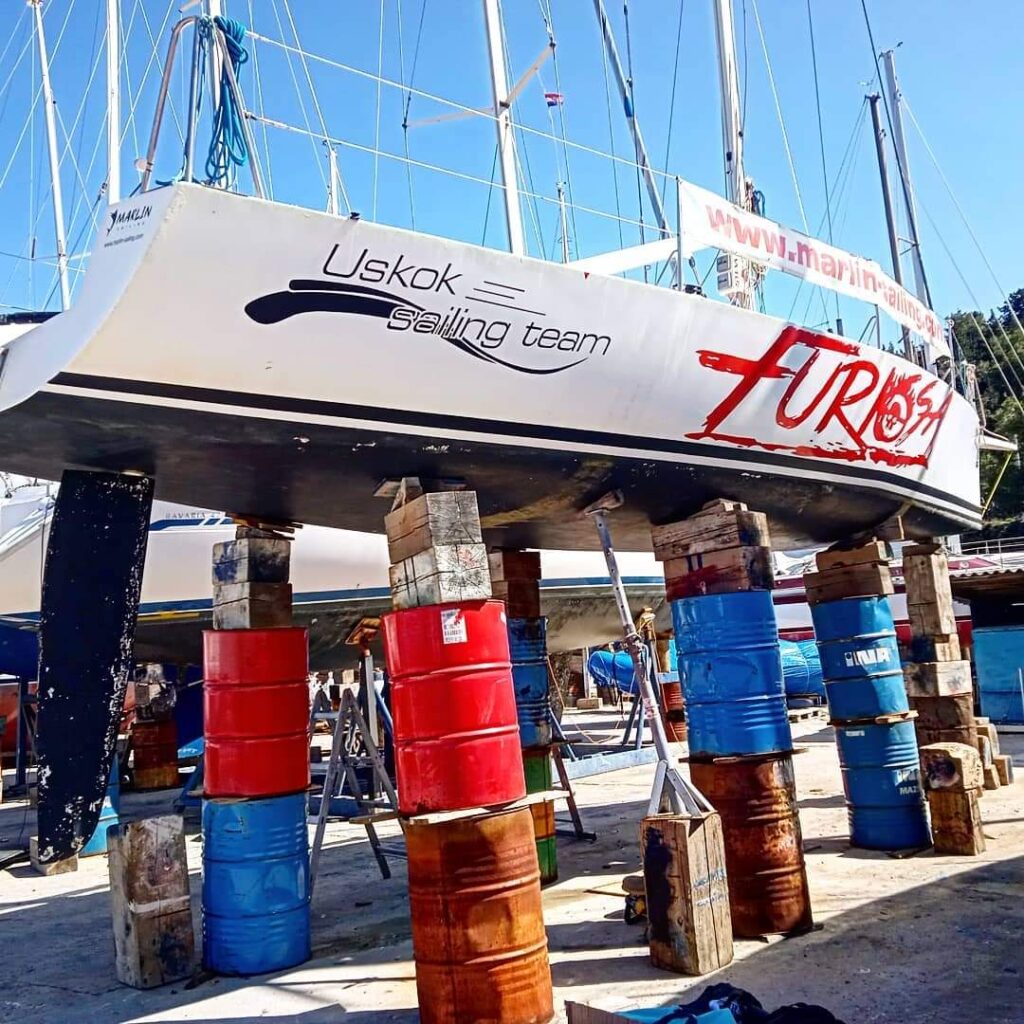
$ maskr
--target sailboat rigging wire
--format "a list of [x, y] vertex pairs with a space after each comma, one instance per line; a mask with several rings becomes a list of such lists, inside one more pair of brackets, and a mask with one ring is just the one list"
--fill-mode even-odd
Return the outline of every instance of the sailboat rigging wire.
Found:
[[[374, 147], [379, 150], [380, 146], [382, 86], [380, 79], [383, 73], [385, 11], [385, 0], [380, 0], [379, 5], [378, 56], [377, 68], [378, 80], [376, 84], [375, 127]], [[373, 165], [372, 201], [371, 206], [371, 219], [376, 221], [377, 217], [379, 178], [379, 155], [375, 155]]]
[[[751, 0], [752, 10], [761, 45], [768, 79], [780, 127], [785, 152], [794, 190], [801, 221], [805, 234], [810, 234], [809, 227], [787, 129], [776, 84], [759, 11], [757, 0]], [[828, 317], [825, 293], [818, 288], [826, 321]]]
[[1024, 334], [1024, 328], [1013, 307], [1008, 294], [1000, 282], [988, 258], [985, 250], [973, 229], [962, 206], [941, 166], [908, 101], [904, 96], [903, 105], [923, 144], [925, 149], [979, 254], [1002, 297], [1017, 328]]
[[[898, 146], [893, 146], [901, 189], [908, 218], [912, 216], [912, 200], [910, 192], [907, 169], [903, 165]], [[877, 78], [880, 84], [883, 80], [878, 50], [876, 45], [866, 0], [860, 0], [870, 45]], [[886, 121], [891, 139], [895, 137], [892, 115], [888, 98], [888, 90], [881, 87], [880, 91], [886, 116]], [[920, 241], [918, 237], [915, 245], [918, 250], [918, 268], [920, 272], [924, 290], [926, 303], [930, 306], [931, 300], [930, 289], [920, 256]]]
[[609, 148], [611, 160], [610, 168], [612, 173], [619, 245], [621, 249], [624, 245], [624, 239], [621, 221], [622, 212], [619, 192], [617, 155], [615, 149], [609, 74], [607, 47], [602, 45], [601, 49], [603, 61], [603, 68], [607, 118], [609, 137]]
[[[823, 127], [820, 88], [811, 0], [807, 0], [807, 14], [814, 87], [820, 153], [829, 242], [833, 245], [833, 229], [831, 205]], [[837, 292], [835, 296], [837, 322], [840, 317], [839, 296]]]
[[[471, 107], [454, 100], [397, 81], [384, 76], [381, 80], [385, 86], [410, 92], [415, 96], [429, 100], [465, 114], [494, 122], [499, 118], [490, 108]], [[378, 76], [373, 73], [346, 63], [298, 49], [290, 44], [251, 31], [248, 36], [293, 53], [300, 54], [308, 59], [371, 81], [376, 81]], [[567, 145], [571, 149], [616, 162], [632, 170], [641, 166], [635, 161], [619, 156], [615, 156], [579, 142], [568, 140]], [[550, 140], [551, 134], [519, 122], [517, 129], [522, 133]], [[673, 177], [651, 166], [652, 175]], [[269, 124], [282, 126], [283, 122], [268, 117]], [[645, 226], [653, 231], [657, 227], [644, 220]], [[623, 223], [640, 223], [624, 217]], [[362, 147], [367, 153], [372, 153], [372, 147]], [[307, 134], [314, 134], [307, 124]]]
[[[406, 68], [404, 38], [404, 14], [402, 6], [402, 0], [397, 0], [398, 43], [399, 59], [399, 77], [404, 84], [406, 76], [405, 69]], [[415, 231], [415, 210], [412, 169], [407, 162], [406, 167], [406, 178], [411, 228]], [[403, 117], [401, 126], [403, 134], [403, 146], [407, 159], [410, 153], [409, 143], [408, 106], [407, 101], [403, 99]], [[421, 6], [421, 14], [425, 4], [425, 0]]]
[[[679, 10], [673, 66], [673, 74], [669, 108], [668, 124], [666, 138], [665, 157], [662, 165], [667, 169], [669, 165], [672, 139], [680, 59], [683, 18], [685, 0], [679, 0]], [[664, 203], [668, 182], [667, 176], [662, 183], [661, 196]]]
[[[623, 0], [623, 11], [625, 26], [625, 38], [626, 46], [629, 101], [629, 116], [632, 121], [636, 119], [636, 111], [630, 25], [629, 8], [629, 0]], [[635, 169], [638, 209], [638, 217], [641, 222], [639, 234], [641, 244], [645, 243], [645, 233], [642, 226], [643, 214], [643, 191], [641, 169], [637, 161]], [[644, 280], [648, 280], [648, 269], [646, 264], [643, 268]]]
[[[320, 120], [321, 130], [321, 139], [327, 139], [329, 133], [317, 100], [306, 60], [289, 7], [285, 2], [286, 12], [289, 18], [297, 47], [292, 47], [250, 31], [250, 37], [270, 43], [278, 43], [286, 53], [286, 61], [296, 94], [303, 120], [309, 136], [316, 166], [325, 190], [329, 187], [328, 179], [321, 164], [316, 138], [311, 129], [310, 120], [305, 101], [291, 57], [292, 52], [297, 54], [305, 72], [308, 85], [315, 108]], [[285, 32], [276, 0], [272, 0], [271, 5], [279, 31], [283, 40]], [[340, 191], [348, 212], [351, 210], [344, 184], [339, 175]]]
[[[482, 185], [488, 188], [493, 187], [493, 182], [482, 177], [413, 158], [409, 161], [413, 166], [458, 179]], [[316, 139], [320, 137], [307, 129], [266, 117], [262, 117], [254, 112], [249, 112], [249, 118], [258, 122], [264, 121], [271, 127]], [[617, 216], [608, 212], [577, 204], [578, 210], [583, 213], [614, 221], [620, 220], [625, 224], [637, 226], [640, 222], [631, 218]], [[356, 142], [335, 137], [328, 137], [325, 141], [331, 144], [344, 147], [370, 155], [374, 152], [373, 148]], [[549, 204], [557, 205], [559, 199], [521, 189], [521, 194]], [[383, 150], [379, 153], [384, 158], [404, 163], [406, 157]], [[644, 227], [655, 231], [656, 225], [645, 222]]]
[[[253, 75], [256, 92], [256, 100], [259, 106], [260, 113], [265, 113], [265, 105], [260, 66], [259, 49], [254, 40], [251, 49], [251, 55], [253, 63]], [[267, 188], [268, 197], [273, 199], [274, 194], [272, 160], [267, 127], [264, 123], [262, 127], [263, 147], [263, 160], [266, 168]], [[247, 0], [248, 6], [248, 24], [251, 28], [254, 22], [253, 0]]]

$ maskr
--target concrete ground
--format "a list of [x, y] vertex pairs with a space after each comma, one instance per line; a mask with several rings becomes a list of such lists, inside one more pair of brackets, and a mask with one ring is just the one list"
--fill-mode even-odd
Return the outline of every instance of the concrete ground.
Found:
[[[637, 829], [649, 794], [653, 765], [583, 780], [575, 787], [587, 826], [599, 832], [596, 844], [559, 840], [560, 881], [545, 890], [544, 904], [559, 1021], [567, 999], [617, 1009], [673, 1003], [699, 993], [709, 982], [726, 981], [752, 991], [767, 1008], [800, 1001], [820, 1004], [850, 1024], [921, 1024], [953, 1021], [1022, 1024], [1024, 1015], [1024, 783], [986, 793], [982, 804], [989, 849], [977, 858], [940, 857], [928, 852], [905, 859], [850, 848], [832, 730], [818, 719], [793, 726], [801, 753], [796, 760], [802, 824], [817, 930], [803, 937], [767, 942], [738, 941], [734, 963], [711, 977], [693, 978], [660, 971], [649, 964], [642, 928], [624, 924], [622, 898], [593, 890], [613, 885], [638, 866]], [[403, 861], [395, 858], [393, 879], [381, 881], [361, 828], [332, 824], [313, 903], [314, 959], [296, 970], [250, 979], [211, 978], [144, 992], [122, 987], [114, 977], [106, 857], [83, 860], [77, 873], [43, 878], [24, 864], [0, 872], [0, 1022], [290, 1021], [302, 1024], [412, 1022], [418, 1020]], [[0, 848], [27, 842], [35, 821], [23, 800], [0, 805]], [[139, 817], [165, 810], [175, 793], [124, 796], [124, 817]], [[194, 823], [188, 844], [198, 933], [200, 846]], [[613, 712], [566, 717], [565, 725], [582, 724], [589, 732], [615, 727]], [[1024, 736], [1006, 736], [1002, 744], [1024, 775]]]

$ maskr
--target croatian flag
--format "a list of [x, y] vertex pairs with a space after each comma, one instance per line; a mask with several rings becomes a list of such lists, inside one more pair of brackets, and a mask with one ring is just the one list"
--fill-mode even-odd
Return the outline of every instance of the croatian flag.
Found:
[[548, 107], [555, 107], [563, 104], [564, 98], [562, 94], [555, 92], [545, 92], [544, 96]]

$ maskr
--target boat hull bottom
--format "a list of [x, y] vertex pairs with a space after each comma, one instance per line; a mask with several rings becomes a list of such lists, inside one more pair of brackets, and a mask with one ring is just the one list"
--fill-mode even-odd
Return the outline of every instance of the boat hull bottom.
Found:
[[217, 413], [185, 406], [89, 397], [64, 391], [43, 391], [0, 415], [0, 470], [56, 480], [67, 467], [154, 475], [157, 498], [259, 517], [380, 533], [390, 502], [373, 496], [383, 480], [417, 475], [429, 485], [458, 480], [477, 491], [486, 540], [494, 546], [587, 549], [598, 548], [596, 530], [580, 510], [609, 490], [621, 489], [628, 500], [611, 521], [619, 550], [650, 550], [649, 523], [671, 522], [691, 514], [709, 500], [721, 497], [744, 501], [769, 516], [776, 549], [837, 540], [880, 528], [902, 513], [904, 532], [913, 538], [940, 535], [979, 525], [977, 509], [952, 514], [927, 505], [927, 495], [909, 507], [903, 494], [885, 491], [885, 474], [851, 475], [849, 465], [823, 467], [834, 475], [825, 481], [807, 477], [818, 464], [724, 448], [707, 449], [720, 463], [687, 462], [682, 454], [658, 458], [515, 444], [496, 438], [478, 440], [429, 432], [407, 433], [379, 425], [327, 424], [241, 413]]

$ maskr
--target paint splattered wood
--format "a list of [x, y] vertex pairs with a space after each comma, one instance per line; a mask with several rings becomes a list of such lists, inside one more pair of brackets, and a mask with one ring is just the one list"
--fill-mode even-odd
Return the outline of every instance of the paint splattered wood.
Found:
[[37, 738], [39, 793], [38, 811], [39, 857], [42, 862], [68, 857], [86, 842], [96, 827], [109, 776], [125, 693], [132, 668], [135, 631], [153, 493], [153, 481], [141, 477], [67, 470], [63, 475], [53, 514], [43, 579], [39, 640], [40, 647]]

